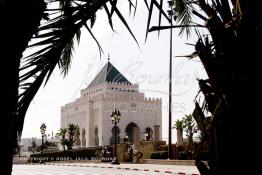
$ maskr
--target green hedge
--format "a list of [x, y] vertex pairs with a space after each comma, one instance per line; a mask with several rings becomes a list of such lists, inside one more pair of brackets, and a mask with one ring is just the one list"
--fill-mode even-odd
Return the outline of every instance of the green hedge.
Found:
[[188, 155], [186, 151], [180, 151], [179, 154], [179, 160], [188, 160]]
[[102, 148], [85, 148], [87, 149], [69, 150], [65, 151], [49, 152], [44, 153], [42, 157], [42, 154], [41, 153], [31, 154], [30, 157], [31, 162], [39, 162], [43, 158], [45, 162], [46, 161], [56, 161], [75, 160], [87, 160], [96, 159], [97, 155], [96, 154], [97, 149], [98, 150]]
[[152, 152], [150, 156], [151, 159], [167, 159], [168, 157], [168, 152], [166, 151], [160, 151], [156, 152]]

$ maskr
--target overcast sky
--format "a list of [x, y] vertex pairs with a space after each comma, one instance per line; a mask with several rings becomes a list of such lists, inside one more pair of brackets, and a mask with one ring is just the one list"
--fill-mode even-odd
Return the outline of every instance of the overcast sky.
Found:
[[[64, 79], [57, 68], [54, 72], [46, 86], [40, 89], [30, 106], [25, 119], [23, 134], [23, 138], [40, 137], [40, 125], [44, 122], [47, 127], [47, 134], [56, 133], [60, 127], [60, 107], [65, 104], [73, 101], [80, 96], [80, 90], [86, 88], [107, 61], [108, 54], [110, 54], [110, 62], [132, 83], [138, 83], [141, 92], [144, 92], [146, 97], [153, 97], [162, 98], [162, 127], [163, 139], [167, 140], [168, 136], [168, 86], [169, 64], [169, 52], [170, 34], [169, 30], [162, 31], [159, 38], [157, 32], [150, 33], [145, 43], [145, 33], [148, 13], [145, 6], [142, 1], [138, 1], [138, 8], [135, 17], [129, 17], [128, 12], [129, 8], [125, 1], [119, 1], [118, 5], [125, 16], [139, 43], [140, 49], [116, 15], [113, 21], [116, 32], [111, 30], [107, 20], [107, 16], [102, 11], [97, 14], [97, 20], [93, 30], [95, 35], [102, 46], [104, 52], [100, 58], [96, 44], [83, 28], [80, 45], [76, 45], [71, 68], [68, 74]], [[178, 36], [178, 29], [173, 29], [173, 63], [173, 104], [172, 123], [181, 118], [186, 114], [191, 114], [194, 107], [193, 101], [198, 90], [198, 86], [196, 78], [205, 78], [206, 75], [202, 65], [198, 59], [188, 60], [185, 58], [175, 57], [175, 55], [185, 55], [194, 52], [194, 47], [184, 43], [195, 43], [197, 38], [187, 40], [183, 37]], [[157, 14], [152, 20], [152, 25], [157, 25]], [[176, 143], [176, 131], [173, 129], [173, 143]], [[162, 25], [168, 25], [165, 21]]]

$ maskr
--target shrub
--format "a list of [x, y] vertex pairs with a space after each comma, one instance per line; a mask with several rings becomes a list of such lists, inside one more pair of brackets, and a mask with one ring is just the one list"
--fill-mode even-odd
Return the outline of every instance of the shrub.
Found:
[[156, 152], [152, 152], [150, 158], [153, 159], [167, 159], [168, 157], [168, 152], [166, 151], [160, 151]]
[[187, 151], [180, 151], [179, 154], [179, 160], [188, 160], [188, 156], [186, 152]]

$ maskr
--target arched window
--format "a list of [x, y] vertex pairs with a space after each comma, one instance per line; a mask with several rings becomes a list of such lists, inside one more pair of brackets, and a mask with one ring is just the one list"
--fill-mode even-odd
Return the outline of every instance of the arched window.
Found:
[[98, 130], [98, 128], [99, 127], [95, 126], [94, 131], [94, 137], [93, 142], [94, 140], [94, 146], [98, 146], [99, 144]]
[[85, 132], [85, 131], [84, 127], [81, 132], [82, 140], [82, 147], [86, 146]]
[[148, 140], [153, 140], [153, 130], [149, 127], [148, 126], [145, 130], [144, 135], [145, 133], [145, 140], [150, 141]]

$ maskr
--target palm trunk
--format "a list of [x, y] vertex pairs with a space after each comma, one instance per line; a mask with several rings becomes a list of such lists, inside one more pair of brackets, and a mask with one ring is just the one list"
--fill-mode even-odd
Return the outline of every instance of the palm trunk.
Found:
[[[2, 97], [3, 102], [0, 108], [2, 120], [6, 121], [1, 127], [0, 132], [2, 137], [2, 141], [0, 143], [0, 170], [1, 174], [11, 174], [12, 168], [12, 159], [13, 151], [16, 145], [15, 120], [17, 116], [15, 114], [18, 97], [18, 76], [19, 60], [16, 56], [11, 53], [7, 53], [5, 49], [0, 53], [0, 78], [3, 84], [0, 87], [0, 92], [2, 92], [1, 99]], [[0, 44], [0, 48], [5, 48]], [[9, 43], [4, 43], [7, 45]]]
[[[2, 92], [1, 98], [3, 102], [0, 108], [2, 120], [6, 121], [0, 128], [1, 128], [0, 132], [4, 140], [0, 142], [0, 168], [1, 174], [11, 174], [12, 168], [12, 160], [13, 150], [15, 149], [16, 145], [17, 132], [16, 123], [17, 118], [16, 111], [18, 99], [19, 75], [19, 66], [21, 54], [22, 53], [15, 43], [16, 36], [14, 35], [8, 36], [8, 38], [4, 35], [10, 31], [6, 31], [2, 28], [0, 32], [0, 36], [1, 40], [0, 46], [1, 50], [0, 55], [0, 78], [3, 84], [0, 87], [0, 92]], [[17, 50], [11, 49], [13, 48], [17, 48]], [[1, 39], [4, 38], [4, 40]]]
[[179, 145], [183, 145], [183, 128], [179, 128], [175, 129], [177, 130], [177, 144]]
[[19, 126], [23, 125], [23, 120], [20, 120], [17, 114], [18, 93], [19, 83], [19, 72], [20, 60], [23, 52], [32, 36], [33, 33], [39, 24], [43, 10], [43, 1], [39, 0], [37, 4], [30, 1], [23, 1], [7, 0], [0, 3], [0, 20], [1, 24], [0, 31], [0, 50], [1, 48], [0, 57], [0, 78], [2, 83], [0, 87], [1, 96], [2, 104], [0, 108], [2, 120], [6, 122], [0, 127], [0, 132], [2, 137], [2, 141], [0, 143], [0, 170], [1, 174], [6, 175], [10, 175], [12, 171], [13, 156], [14, 150], [17, 144], [17, 135], [19, 130]]

